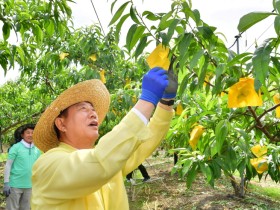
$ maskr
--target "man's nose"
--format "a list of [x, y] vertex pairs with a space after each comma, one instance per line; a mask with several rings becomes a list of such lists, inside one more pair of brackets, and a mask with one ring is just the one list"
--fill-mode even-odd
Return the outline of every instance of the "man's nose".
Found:
[[96, 119], [97, 118], [97, 114], [94, 110], [90, 110], [90, 118], [92, 118]]

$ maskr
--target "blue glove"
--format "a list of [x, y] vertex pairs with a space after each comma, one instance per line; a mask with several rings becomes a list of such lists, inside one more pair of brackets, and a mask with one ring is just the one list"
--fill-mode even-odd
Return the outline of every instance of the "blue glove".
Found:
[[4, 185], [3, 192], [6, 197], [8, 197], [10, 194], [10, 187], [8, 182], [4, 183]]
[[143, 78], [142, 85], [142, 92], [140, 98], [141, 99], [152, 103], [156, 106], [159, 101], [162, 97], [165, 90], [168, 85], [168, 80], [167, 71], [162, 69], [163, 68], [155, 67], [146, 73]]
[[165, 90], [163, 95], [162, 98], [168, 99], [175, 98], [176, 96], [177, 91], [178, 87], [178, 75], [174, 74], [173, 67], [171, 63], [170, 68], [168, 71], [168, 79], [169, 83], [166, 89]]

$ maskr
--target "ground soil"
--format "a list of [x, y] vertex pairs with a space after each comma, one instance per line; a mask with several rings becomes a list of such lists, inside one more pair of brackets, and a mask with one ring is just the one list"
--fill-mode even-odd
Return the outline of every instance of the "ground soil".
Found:
[[[213, 210], [227, 210], [232, 209], [236, 210], [253, 209], [260, 210], [265, 209], [273, 210], [280, 209], [280, 197], [278, 200], [262, 195], [257, 192], [252, 192], [249, 188], [244, 199], [235, 197], [230, 182], [224, 177], [215, 182], [215, 187], [213, 188], [206, 183], [204, 178], [199, 174], [197, 178], [190, 189], [187, 189], [185, 181], [179, 178], [177, 174], [171, 175], [171, 170], [173, 166], [173, 159], [165, 157], [155, 157], [157, 158], [150, 157], [144, 164], [152, 178], [151, 182], [146, 183], [142, 183], [141, 174], [139, 179], [137, 179], [137, 172], [136, 177], [137, 185], [132, 185], [126, 181], [126, 186], [131, 210], [200, 210], [204, 209]], [[262, 186], [279, 187], [279, 184], [268, 181], [264, 181], [260, 182], [256, 181], [254, 182]]]

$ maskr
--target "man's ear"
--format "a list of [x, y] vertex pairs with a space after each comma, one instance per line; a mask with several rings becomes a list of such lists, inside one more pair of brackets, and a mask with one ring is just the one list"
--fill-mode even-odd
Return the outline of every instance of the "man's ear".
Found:
[[63, 122], [63, 118], [57, 117], [54, 122], [59, 131], [65, 132], [63, 131], [65, 131], [65, 127]]

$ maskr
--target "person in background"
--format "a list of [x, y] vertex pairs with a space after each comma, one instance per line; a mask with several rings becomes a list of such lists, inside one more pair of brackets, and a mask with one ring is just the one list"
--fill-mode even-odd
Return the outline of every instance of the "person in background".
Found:
[[[146, 182], [150, 180], [150, 177], [144, 165], [142, 164], [141, 163], [138, 167], [138, 168], [140, 171], [143, 177], [143, 180], [141, 181]], [[130, 173], [126, 175], [126, 178], [128, 182], [131, 182], [131, 184], [135, 184], [135, 179], [134, 181], [132, 177], [134, 172], [134, 171], [130, 172]]]
[[15, 134], [15, 138], [19, 132], [21, 136], [21, 140], [15, 144], [9, 149], [7, 162], [6, 162], [4, 170], [4, 187], [3, 192], [6, 197], [6, 210], [30, 210], [31, 191], [32, 191], [31, 175], [32, 167], [34, 163], [39, 157], [41, 153], [39, 149], [34, 146], [32, 137], [34, 128], [34, 124], [26, 124], [16, 129]]
[[110, 210], [129, 210], [128, 200], [123, 178], [141, 164], [160, 144], [169, 129], [171, 121], [174, 115], [173, 105], [177, 90], [178, 84], [174, 77], [165, 70], [157, 67], [148, 71], [144, 76], [142, 82], [142, 91], [139, 99], [135, 105], [121, 121], [111, 131], [100, 138], [98, 143], [94, 146], [99, 136], [98, 128], [104, 119], [109, 109], [110, 97], [108, 90], [100, 80], [94, 79], [81, 82], [69, 88], [60, 94], [50, 105], [41, 116], [34, 130], [34, 144], [44, 152], [33, 166], [32, 175], [32, 183], [33, 183], [31, 204], [32, 210], [93, 210], [97, 209]]

